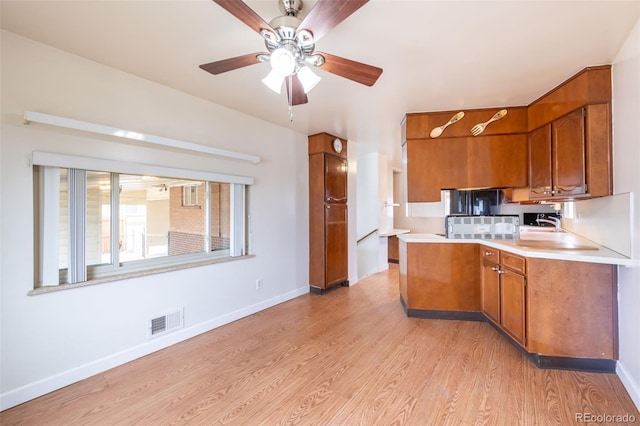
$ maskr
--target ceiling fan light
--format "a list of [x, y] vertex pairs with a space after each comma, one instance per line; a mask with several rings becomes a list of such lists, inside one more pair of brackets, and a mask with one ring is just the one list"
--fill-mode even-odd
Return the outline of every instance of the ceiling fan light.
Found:
[[281, 89], [284, 79], [282, 75], [276, 71], [272, 69], [266, 77], [262, 79], [262, 82], [269, 88], [275, 92], [279, 94], [281, 93]]
[[283, 48], [279, 48], [274, 50], [271, 54], [270, 63], [273, 71], [275, 71], [282, 76], [290, 75], [294, 73], [296, 65], [296, 60], [293, 53], [287, 49]]
[[297, 74], [299, 80], [303, 88], [304, 93], [306, 94], [316, 86], [321, 79], [322, 78], [317, 75], [307, 66], [302, 66]]

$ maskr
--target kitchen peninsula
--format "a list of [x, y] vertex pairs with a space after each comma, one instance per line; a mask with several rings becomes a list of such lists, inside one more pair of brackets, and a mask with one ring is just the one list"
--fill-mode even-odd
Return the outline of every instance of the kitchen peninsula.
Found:
[[526, 235], [514, 240], [449, 239], [433, 234], [400, 234], [399, 260], [401, 304], [409, 317], [487, 321], [525, 353], [539, 367], [566, 368], [590, 371], [614, 371], [618, 348], [617, 335], [617, 294], [616, 265], [632, 266], [633, 260], [571, 233], [562, 232]]

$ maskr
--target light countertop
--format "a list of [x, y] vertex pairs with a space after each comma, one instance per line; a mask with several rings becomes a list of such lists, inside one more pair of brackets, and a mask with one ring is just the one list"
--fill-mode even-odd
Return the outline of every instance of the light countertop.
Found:
[[[402, 241], [408, 243], [450, 243], [454, 244], [465, 243], [475, 243], [520, 255], [526, 257], [610, 264], [629, 266], [640, 266], [640, 262], [625, 256], [589, 240], [568, 232], [557, 233], [553, 232], [525, 232], [520, 234], [520, 238], [516, 240], [463, 239], [449, 239], [443, 236], [434, 234], [402, 234], [397, 237]], [[532, 245], [541, 242], [561, 243], [569, 246], [573, 245], [590, 248], [586, 250], [534, 248], [527, 246], [527, 242], [532, 242]]]
[[387, 230], [380, 230], [378, 233], [379, 237], [383, 237], [396, 236], [401, 234], [405, 234], [410, 232], [410, 230], [408, 229], [389, 229]]

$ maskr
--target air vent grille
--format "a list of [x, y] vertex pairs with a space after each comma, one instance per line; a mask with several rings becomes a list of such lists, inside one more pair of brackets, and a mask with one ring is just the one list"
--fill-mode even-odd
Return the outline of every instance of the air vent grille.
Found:
[[156, 317], [149, 320], [149, 337], [155, 337], [159, 335], [164, 334], [176, 329], [183, 327], [183, 309]]

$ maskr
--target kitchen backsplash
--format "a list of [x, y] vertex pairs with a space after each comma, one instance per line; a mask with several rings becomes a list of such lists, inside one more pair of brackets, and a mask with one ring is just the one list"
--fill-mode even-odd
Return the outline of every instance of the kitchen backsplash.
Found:
[[632, 257], [632, 209], [633, 193], [624, 193], [611, 196], [578, 201], [564, 204], [563, 211], [562, 227], [568, 231], [586, 238], [598, 244], [602, 245], [628, 257]]

